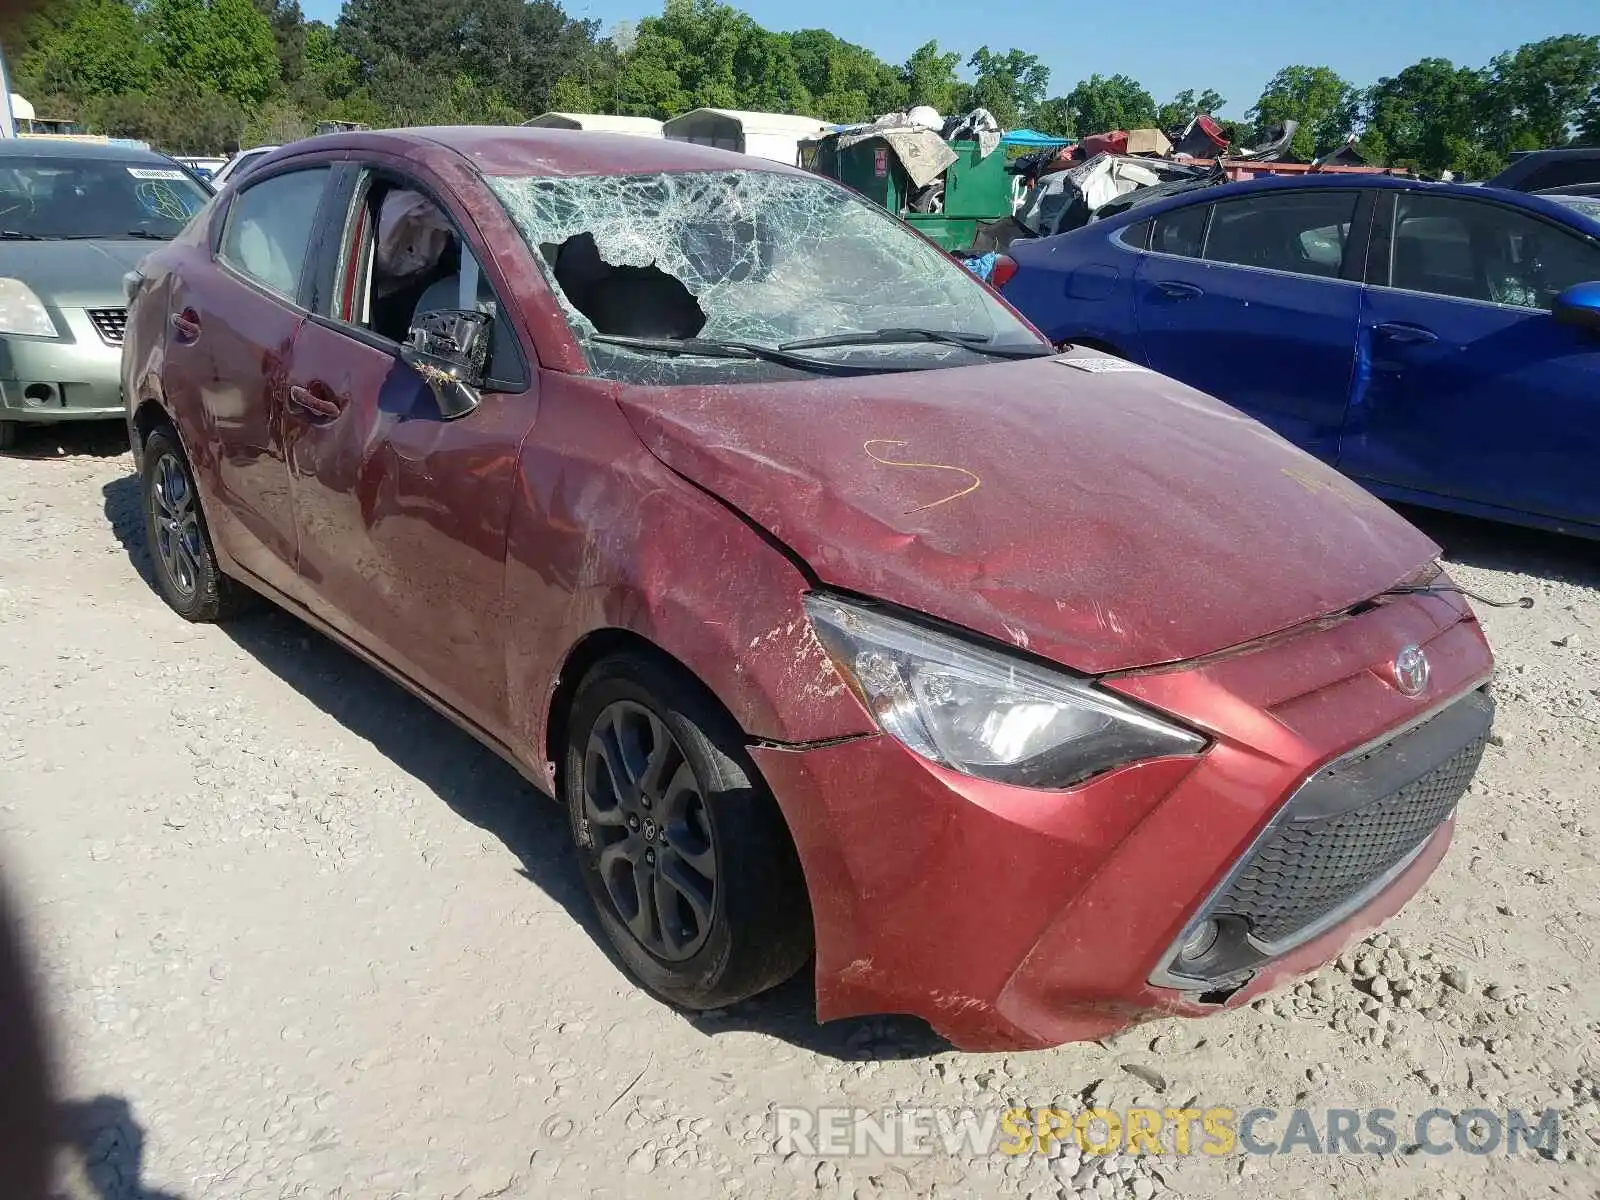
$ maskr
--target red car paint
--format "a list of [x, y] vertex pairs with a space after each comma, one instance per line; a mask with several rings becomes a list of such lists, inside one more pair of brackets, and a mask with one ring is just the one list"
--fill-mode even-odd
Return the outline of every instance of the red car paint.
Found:
[[[657, 645], [702, 680], [743, 728], [799, 848], [814, 911], [819, 1018], [888, 1010], [920, 1014], [961, 1047], [1036, 1046], [1104, 1034], [1147, 1016], [1219, 1007], [1147, 980], [1190, 916], [1299, 784], [1319, 768], [1484, 682], [1492, 659], [1472, 614], [1454, 595], [1378, 596], [1429, 565], [1438, 548], [1364, 492], [1232, 410], [1149, 372], [1092, 373], [1053, 358], [851, 379], [645, 388], [588, 376], [583, 349], [485, 176], [789, 168], [693, 146], [589, 133], [475, 128], [331, 135], [277, 150], [244, 181], [245, 188], [288, 166], [352, 160], [402, 171], [447, 208], [509, 313], [530, 371], [524, 392], [493, 394], [461, 421], [398, 419], [386, 396], [420, 385], [388, 347], [361, 339], [243, 281], [213, 261], [211, 235], [233, 188], [180, 239], [152, 256], [128, 325], [124, 370], [135, 437], [163, 417], [173, 423], [192, 463], [221, 566], [380, 667], [551, 790], [564, 687], [593, 648], [627, 636]], [[1211, 736], [1203, 756], [1139, 762], [1054, 793], [992, 784], [929, 764], [877, 729], [812, 634], [801, 598], [824, 585], [914, 609], [1037, 660], [1082, 672]], [[1325, 960], [1360, 929], [1391, 912], [1424, 880], [1449, 840], [1447, 819], [1407, 870], [1345, 922], [1268, 964], [1229, 1005]], [[1433, 663], [1425, 690], [1404, 696], [1387, 673], [1399, 647], [1415, 644]], [[174, 340], [170, 316], [185, 311], [200, 323], [198, 339]]]

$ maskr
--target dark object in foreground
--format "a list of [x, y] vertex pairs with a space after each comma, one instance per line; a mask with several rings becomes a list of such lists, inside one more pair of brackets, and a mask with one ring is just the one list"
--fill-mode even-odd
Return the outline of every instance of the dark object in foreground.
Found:
[[55, 1132], [49, 1071], [35, 974], [23, 945], [22, 932], [4, 882], [0, 878], [0, 1181], [9, 1200], [41, 1200], [45, 1195]]

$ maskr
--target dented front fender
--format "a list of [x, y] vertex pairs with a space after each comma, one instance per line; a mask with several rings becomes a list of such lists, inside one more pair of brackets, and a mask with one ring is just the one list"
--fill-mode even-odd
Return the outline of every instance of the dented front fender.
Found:
[[607, 394], [607, 385], [590, 379], [549, 375], [539, 420], [523, 447], [508, 541], [506, 610], [519, 622], [508, 638], [508, 679], [516, 741], [539, 758], [529, 764], [548, 779], [556, 748], [545, 745], [551, 702], [574, 648], [599, 631], [622, 630], [642, 638], [682, 664], [713, 692], [752, 740], [797, 743], [846, 737], [873, 730], [872, 720], [846, 687], [813, 634], [801, 602], [811, 584], [801, 567], [731, 510], [669, 470], [642, 446]]

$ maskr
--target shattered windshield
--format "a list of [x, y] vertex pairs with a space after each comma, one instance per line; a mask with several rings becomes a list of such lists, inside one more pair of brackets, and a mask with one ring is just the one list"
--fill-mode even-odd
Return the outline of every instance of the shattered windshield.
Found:
[[[756, 169], [618, 176], [492, 177], [489, 182], [534, 252], [586, 351], [593, 373], [632, 382], [669, 383], [801, 376], [784, 363], [657, 352], [607, 343], [609, 337], [735, 342], [770, 347], [844, 333], [910, 329], [944, 332], [993, 348], [1038, 347], [1040, 339], [974, 281], [970, 272], [877, 207], [825, 181]], [[805, 356], [862, 369], [926, 368], [998, 361], [965, 346], [927, 341], [807, 348]]]

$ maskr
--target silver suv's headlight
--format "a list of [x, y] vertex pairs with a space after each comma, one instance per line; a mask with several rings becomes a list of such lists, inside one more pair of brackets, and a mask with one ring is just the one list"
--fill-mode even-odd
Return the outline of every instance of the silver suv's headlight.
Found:
[[976, 777], [1030, 788], [1062, 789], [1108, 769], [1145, 758], [1197, 754], [1207, 745], [1205, 739], [1078, 679], [897, 619], [866, 605], [814, 593], [804, 602], [817, 636], [848, 683], [884, 730], [926, 759]]

